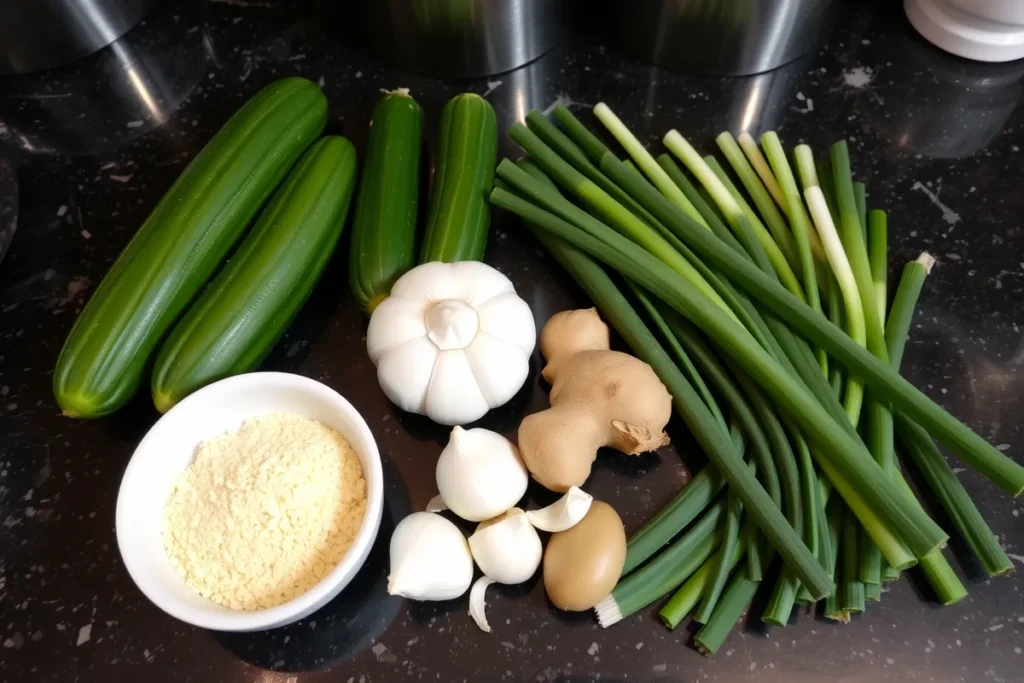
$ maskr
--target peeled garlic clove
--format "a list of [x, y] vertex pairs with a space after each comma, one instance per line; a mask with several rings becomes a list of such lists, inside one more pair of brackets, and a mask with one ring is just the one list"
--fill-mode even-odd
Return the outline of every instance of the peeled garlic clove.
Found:
[[439, 457], [436, 469], [436, 480], [439, 492], [444, 502], [455, 514], [464, 519], [477, 522], [494, 518], [513, 507], [526, 492], [529, 476], [517, 448], [501, 435], [485, 429], [465, 430], [456, 426], [451, 433], [450, 441]]
[[552, 532], [560, 532], [571, 528], [585, 517], [594, 498], [576, 486], [572, 486], [560, 499], [553, 504], [539, 510], [525, 512], [527, 517], [534, 527], [543, 531]]
[[439, 494], [429, 500], [424, 511], [433, 513], [446, 511], [448, 508], [444, 501], [442, 496]]
[[513, 508], [502, 515], [481, 523], [469, 540], [469, 545], [473, 558], [484, 574], [495, 581], [505, 584], [517, 584], [528, 580], [539, 568], [542, 555], [542, 547], [540, 538], [522, 510], [518, 508]]
[[401, 521], [392, 535], [390, 546], [391, 571], [389, 576], [388, 593], [418, 600], [447, 600], [461, 596], [469, 588], [473, 574], [473, 559], [467, 542], [461, 531], [451, 522], [437, 514], [426, 512], [416, 512]]
[[485, 632], [490, 633], [491, 629], [487, 621], [485, 613], [485, 594], [487, 587], [496, 581], [486, 576], [482, 576], [473, 584], [470, 595], [469, 613], [479, 628]]

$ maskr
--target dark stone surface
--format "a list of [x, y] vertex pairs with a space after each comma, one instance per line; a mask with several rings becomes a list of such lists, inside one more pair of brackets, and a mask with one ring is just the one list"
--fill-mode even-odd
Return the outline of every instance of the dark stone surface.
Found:
[[[213, 0], [208, 6], [168, 3], [117, 46], [68, 69], [32, 78], [0, 80], [0, 142], [21, 176], [19, 228], [0, 272], [0, 681], [213, 681], [234, 682], [443, 680], [900, 681], [1024, 681], [1024, 604], [1022, 572], [989, 581], [954, 542], [954, 563], [971, 592], [967, 602], [940, 609], [913, 571], [848, 627], [799, 614], [789, 628], [765, 630], [753, 621], [735, 632], [717, 656], [706, 660], [688, 645], [689, 631], [667, 632], [650, 609], [604, 632], [590, 615], [560, 614], [548, 604], [539, 581], [490, 590], [489, 617], [495, 633], [483, 634], [469, 620], [466, 600], [416, 605], [384, 595], [388, 531], [409, 509], [422, 508], [435, 491], [432, 472], [447, 430], [397, 411], [383, 398], [363, 349], [365, 322], [348, 294], [344, 258], [338, 258], [265, 367], [305, 374], [334, 386], [362, 411], [378, 440], [387, 468], [388, 508], [377, 547], [361, 577], [332, 604], [299, 624], [262, 634], [219, 635], [176, 622], [145, 600], [124, 571], [114, 542], [114, 508], [120, 477], [135, 445], [157, 416], [144, 395], [118, 415], [92, 422], [60, 418], [50, 391], [52, 365], [77, 313], [114, 258], [176, 175], [234, 110], [261, 86], [284, 75], [303, 75], [321, 82], [331, 104], [330, 128], [363, 145], [368, 114], [381, 88], [410, 87], [427, 111], [430, 135], [443, 101], [463, 89], [488, 94], [504, 124], [561, 99], [590, 121], [585, 107], [604, 99], [652, 147], [673, 126], [709, 153], [720, 129], [778, 130], [787, 146], [806, 140], [820, 151], [842, 136], [851, 139], [856, 173], [869, 186], [871, 205], [889, 209], [892, 271], [927, 248], [940, 260], [925, 290], [904, 367], [912, 380], [993, 442], [1021, 459], [1024, 260], [1021, 83], [1024, 65], [977, 66], [942, 55], [918, 39], [897, 10], [846, 10], [821, 52], [771, 74], [735, 80], [685, 78], [651, 68], [596, 40], [572, 40], [526, 69], [480, 81], [453, 84], [400, 73], [352, 48], [340, 37], [343, 24], [286, 1]], [[672, 425], [675, 447], [635, 459], [603, 453], [587, 488], [619, 509], [632, 530], [674, 494], [703, 459], [680, 425]], [[541, 323], [553, 312], [586, 302], [514, 219], [496, 217], [487, 261], [509, 274]], [[1016, 562], [1024, 562], [1024, 528], [1017, 503], [970, 471], [962, 479]], [[545, 390], [535, 372], [519, 397], [480, 423], [511, 435], [521, 416], [545, 405]], [[531, 504], [552, 498], [531, 487]]]

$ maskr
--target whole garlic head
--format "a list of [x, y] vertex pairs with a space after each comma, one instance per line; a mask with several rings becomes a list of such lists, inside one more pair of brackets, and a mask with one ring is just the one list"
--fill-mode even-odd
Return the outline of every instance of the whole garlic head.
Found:
[[373, 311], [367, 334], [367, 350], [377, 369], [379, 381], [388, 398], [403, 410], [424, 415], [438, 423], [450, 425], [464, 424], [479, 419], [490, 409], [505, 404], [521, 388], [527, 377], [529, 360], [536, 342], [536, 328], [530, 308], [518, 297], [510, 280], [498, 271], [480, 262], [432, 263], [417, 266], [396, 281], [389, 296]]

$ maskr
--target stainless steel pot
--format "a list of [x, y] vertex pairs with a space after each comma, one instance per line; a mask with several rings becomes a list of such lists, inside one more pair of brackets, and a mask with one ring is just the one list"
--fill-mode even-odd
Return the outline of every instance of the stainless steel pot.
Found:
[[361, 19], [360, 30], [366, 30], [365, 38], [385, 57], [403, 69], [432, 76], [466, 78], [495, 74], [515, 69], [537, 58], [556, 44], [560, 33], [563, 0], [360, 0]]
[[140, 21], [159, 0], [1, 0], [0, 5], [0, 73], [7, 74], [29, 73], [64, 65], [94, 52], [111, 43]]
[[824, 34], [828, 20], [838, 0], [640, 0], [612, 0], [611, 29], [628, 48], [658, 65], [677, 72], [719, 75], [746, 75], [768, 71], [795, 59], [815, 45]]

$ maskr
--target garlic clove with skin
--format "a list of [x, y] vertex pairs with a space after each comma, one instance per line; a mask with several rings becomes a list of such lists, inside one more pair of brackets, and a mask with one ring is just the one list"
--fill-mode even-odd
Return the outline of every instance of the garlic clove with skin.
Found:
[[542, 546], [539, 536], [523, 511], [518, 508], [512, 508], [500, 516], [481, 523], [469, 539], [469, 545], [473, 557], [483, 573], [491, 579], [504, 584], [517, 584], [528, 580], [539, 568], [542, 556]]
[[485, 575], [480, 577], [473, 585], [470, 592], [469, 609], [470, 615], [481, 630], [488, 633], [492, 632], [486, 617], [485, 610], [486, 606], [485, 601], [485, 595], [487, 587], [496, 582]]
[[473, 559], [467, 542], [461, 531], [451, 522], [438, 514], [426, 512], [416, 512], [403, 519], [396, 528], [392, 536], [390, 546], [390, 561], [391, 569], [388, 580], [388, 593], [422, 601], [447, 600], [461, 596], [469, 589], [473, 574]]
[[454, 427], [449, 442], [439, 457], [435, 472], [439, 495], [450, 510], [465, 520], [477, 522], [493, 518], [512, 508], [525, 494], [529, 479], [528, 473], [517, 448], [500, 434], [480, 428], [465, 430], [460, 427]]
[[584, 518], [589, 510], [593, 501], [593, 497], [576, 486], [572, 486], [558, 501], [542, 509], [526, 512], [526, 516], [534, 527], [543, 531], [557, 533], [568, 529], [574, 526]]

